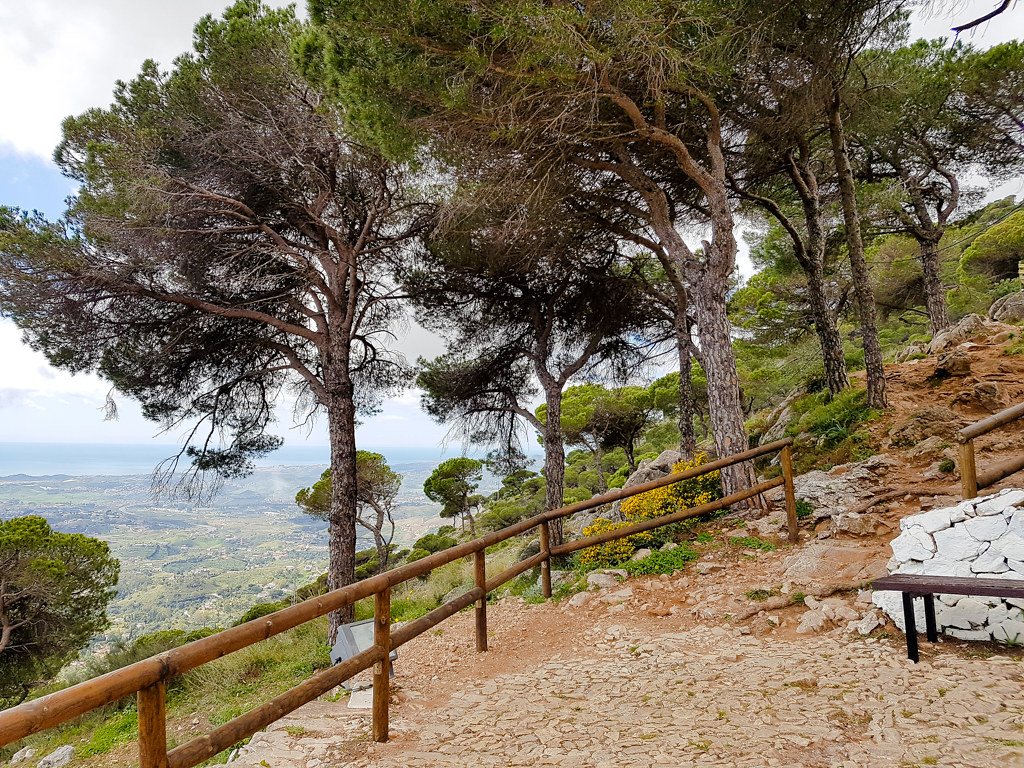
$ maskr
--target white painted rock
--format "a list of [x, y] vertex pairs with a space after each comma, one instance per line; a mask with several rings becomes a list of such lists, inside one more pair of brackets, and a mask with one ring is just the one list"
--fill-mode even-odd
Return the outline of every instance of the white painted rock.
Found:
[[920, 526], [914, 525], [905, 530], [900, 536], [891, 543], [894, 556], [900, 560], [927, 560], [936, 552], [936, 544], [930, 535]]
[[[960, 530], [961, 525], [955, 525], [948, 529], [938, 532], [933, 536], [938, 551], [943, 553], [944, 557], [951, 560], [972, 560], [978, 557], [982, 549], [982, 542]], [[968, 520], [962, 524], [965, 525], [972, 520]]]
[[995, 625], [992, 629], [992, 636], [994, 640], [1016, 644], [1020, 644], [1024, 643], [1024, 621], [1016, 621], [1008, 620]]
[[[1024, 580], [1024, 490], [1014, 489], [904, 518], [900, 524], [901, 533], [891, 544], [893, 556], [888, 565], [889, 572], [940, 576], [981, 577]], [[1024, 600], [937, 594], [936, 611], [937, 623], [946, 634], [965, 640], [995, 640], [1012, 643], [1017, 633], [1024, 642]], [[899, 593], [875, 591], [871, 600], [904, 631], [902, 600]], [[923, 600], [914, 600], [915, 618], [920, 631], [924, 628]]]
[[963, 527], [971, 536], [980, 541], [990, 542], [998, 538], [1007, 532], [1008, 528], [1006, 520], [1000, 515], [995, 515], [991, 516], [979, 517], [963, 522]]
[[[900, 522], [900, 526], [902, 530], [907, 530], [914, 526], [920, 526], [926, 533], [932, 533], [949, 528], [951, 524], [951, 509], [946, 508], [944, 509], [934, 509], [924, 513], [903, 518]], [[963, 519], [967, 519], [965, 515]]]

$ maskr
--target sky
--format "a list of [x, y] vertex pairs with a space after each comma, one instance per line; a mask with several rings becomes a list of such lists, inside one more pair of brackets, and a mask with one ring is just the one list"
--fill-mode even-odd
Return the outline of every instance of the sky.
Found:
[[[52, 219], [63, 213], [65, 198], [74, 193], [74, 185], [60, 174], [51, 161], [64, 117], [109, 104], [114, 81], [132, 79], [146, 57], [168, 66], [176, 55], [190, 48], [192, 26], [204, 13], [219, 13], [225, 5], [221, 0], [35, 0], [26, 3], [0, 2], [0, 105], [0, 203], [43, 212]], [[120, 419], [103, 421], [103, 404], [110, 387], [93, 375], [72, 376], [49, 366], [44, 357], [26, 346], [14, 324], [0, 319], [0, 442], [143, 443], [177, 443], [179, 433], [160, 434], [157, 426], [143, 419], [134, 403], [118, 396]], [[410, 391], [384, 402], [381, 414], [360, 425], [357, 440], [363, 447], [438, 447], [447, 429], [432, 422], [419, 408], [419, 393]], [[930, 38], [948, 35], [950, 24], [985, 13], [996, 1], [962, 0], [956, 3], [935, 3], [933, 12], [913, 17], [913, 34]], [[982, 48], [1024, 35], [1024, 7], [1019, 7], [964, 38]], [[326, 444], [326, 426], [322, 420], [311, 429], [293, 428], [288, 402], [279, 406], [279, 433], [290, 444]], [[442, 352], [440, 340], [413, 325], [396, 346], [412, 359]], [[749, 270], [749, 262], [741, 253], [740, 271]]]

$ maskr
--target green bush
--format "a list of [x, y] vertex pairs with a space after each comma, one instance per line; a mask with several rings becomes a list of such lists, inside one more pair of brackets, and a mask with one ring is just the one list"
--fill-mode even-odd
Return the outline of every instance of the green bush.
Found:
[[451, 536], [445, 535], [438, 533], [429, 533], [417, 540], [413, 546], [413, 551], [420, 550], [425, 550], [429, 553], [441, 551], [453, 547], [458, 543], [456, 539]]
[[734, 545], [741, 546], [748, 549], [753, 549], [768, 552], [775, 551], [777, 546], [752, 535], [747, 537], [730, 537], [730, 543]]
[[695, 560], [699, 557], [698, 551], [685, 544], [681, 544], [666, 551], [659, 550], [638, 561], [630, 561], [624, 564], [623, 568], [632, 576], [659, 574], [669, 574], [685, 568], [686, 564]]
[[810, 517], [814, 511], [814, 506], [808, 501], [804, 499], [796, 499], [796, 515], [798, 519], [804, 519]]
[[280, 601], [257, 604], [253, 606], [236, 622], [235, 626], [246, 623], [253, 620], [261, 618], [291, 605], [289, 599]]

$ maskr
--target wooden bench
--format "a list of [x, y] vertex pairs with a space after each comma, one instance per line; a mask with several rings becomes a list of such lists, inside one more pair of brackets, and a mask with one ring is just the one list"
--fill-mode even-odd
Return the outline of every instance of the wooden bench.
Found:
[[932, 643], [938, 640], [934, 601], [934, 594], [947, 594], [1024, 599], [1024, 581], [995, 578], [978, 578], [900, 574], [894, 574], [873, 581], [873, 590], [901, 591], [905, 624], [908, 659], [919, 662], [917, 632], [913, 601], [913, 597], [924, 597], [927, 639]]

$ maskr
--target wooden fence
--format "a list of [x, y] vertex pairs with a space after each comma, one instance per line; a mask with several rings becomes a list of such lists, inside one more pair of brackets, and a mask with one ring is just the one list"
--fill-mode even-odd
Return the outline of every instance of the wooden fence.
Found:
[[963, 500], [977, 497], [979, 488], [988, 487], [1024, 468], [1024, 455], [1011, 458], [994, 465], [979, 473], [976, 466], [974, 443], [974, 439], [1024, 417], [1024, 403], [1020, 403], [979, 421], [960, 430], [958, 434], [960, 443], [960, 468]]
[[[227, 749], [364, 670], [373, 667], [372, 735], [378, 743], [388, 739], [389, 653], [468, 606], [475, 604], [476, 649], [487, 651], [486, 594], [540, 564], [543, 596], [551, 597], [550, 558], [718, 510], [784, 485], [789, 536], [796, 541], [797, 523], [792, 477], [791, 439], [785, 439], [653, 481], [540, 514], [496, 532], [207, 637], [74, 686], [0, 712], [0, 747], [60, 724], [132, 694], [137, 694], [140, 768], [190, 768]], [[288, 691], [197, 738], [167, 751], [165, 682], [212, 661], [370, 596], [374, 596], [375, 646], [328, 669], [322, 670]], [[551, 547], [548, 529], [550, 521], [753, 459], [779, 451], [783, 475], [709, 503], [590, 537]], [[474, 558], [474, 588], [425, 615], [394, 630], [390, 620], [391, 588], [468, 555]], [[488, 579], [485, 570], [485, 549], [534, 528], [539, 530], [541, 552]]]

